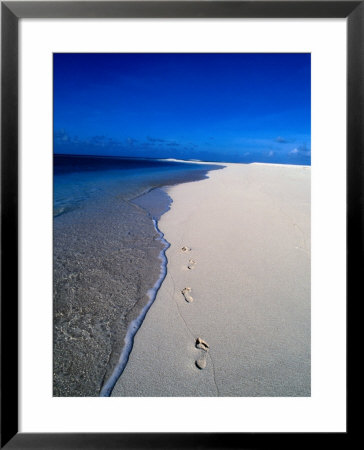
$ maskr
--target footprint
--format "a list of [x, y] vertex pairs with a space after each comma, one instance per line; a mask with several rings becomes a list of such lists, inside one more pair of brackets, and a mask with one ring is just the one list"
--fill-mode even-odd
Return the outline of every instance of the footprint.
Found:
[[206, 341], [205, 342], [202, 338], [198, 337], [195, 344], [197, 349], [198, 348], [202, 350], [204, 350], [203, 351], [200, 358], [199, 359], [195, 361], [196, 366], [201, 370], [205, 368], [207, 364], [207, 353], [209, 350], [209, 346]]
[[191, 289], [190, 287], [187, 287], [185, 288], [181, 291], [186, 301], [189, 303], [193, 302], [194, 298], [190, 295]]
[[192, 270], [196, 264], [196, 262], [192, 259], [190, 259], [187, 268], [188, 266], [188, 269]]
[[181, 251], [185, 253], [192, 250], [190, 249], [192, 248], [186, 247], [188, 246], [183, 246], [181, 249]]
[[201, 369], [201, 370], [205, 368], [207, 363], [206, 356], [203, 356], [203, 357], [195, 361], [196, 366], [200, 369]]
[[205, 351], [206, 352], [208, 352], [209, 348], [209, 347], [208, 343], [199, 337], [196, 340], [196, 347]]

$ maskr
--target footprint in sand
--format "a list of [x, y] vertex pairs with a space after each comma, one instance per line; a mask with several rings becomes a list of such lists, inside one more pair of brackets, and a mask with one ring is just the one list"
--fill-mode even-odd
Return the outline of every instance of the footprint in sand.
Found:
[[195, 361], [196, 366], [200, 369], [201, 369], [201, 370], [205, 368], [207, 364], [207, 359], [205, 354], [203, 357]]
[[196, 366], [201, 370], [205, 368], [207, 364], [207, 353], [209, 350], [209, 346], [207, 343], [207, 342], [200, 338], [197, 338], [196, 341], [196, 347], [204, 351], [199, 359], [195, 361]]
[[181, 249], [182, 252], [185, 253], [191, 251], [191, 248], [187, 247], [188, 246], [183, 246]]
[[186, 301], [189, 303], [193, 302], [194, 298], [190, 295], [191, 289], [190, 287], [187, 287], [185, 288], [181, 291]]
[[203, 338], [198, 337], [196, 340], [196, 348], [198, 348], [204, 350], [206, 353], [209, 349], [209, 346], [207, 342], [202, 339]]
[[196, 262], [192, 259], [190, 259], [188, 263], [188, 266], [187, 266], [189, 270], [192, 270], [196, 264]]

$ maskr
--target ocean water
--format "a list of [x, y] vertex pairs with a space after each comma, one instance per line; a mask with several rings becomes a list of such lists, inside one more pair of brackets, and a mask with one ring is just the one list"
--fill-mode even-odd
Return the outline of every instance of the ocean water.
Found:
[[53, 277], [54, 309], [54, 369], [53, 396], [98, 396], [105, 385], [108, 396], [120, 370], [120, 363], [127, 364], [128, 352], [132, 350], [133, 337], [152, 303], [165, 274], [165, 263], [164, 252], [167, 244], [159, 230], [157, 222], [161, 214], [168, 210], [171, 200], [163, 190], [163, 186], [204, 179], [210, 170], [219, 169], [223, 166], [161, 160], [122, 158], [112, 158], [54, 155]]
[[205, 178], [207, 171], [221, 166], [214, 166], [165, 160], [126, 158], [82, 156], [54, 155], [54, 217], [84, 206], [89, 202], [103, 201], [108, 200], [114, 196], [129, 201], [152, 189], [170, 184], [201, 179]]

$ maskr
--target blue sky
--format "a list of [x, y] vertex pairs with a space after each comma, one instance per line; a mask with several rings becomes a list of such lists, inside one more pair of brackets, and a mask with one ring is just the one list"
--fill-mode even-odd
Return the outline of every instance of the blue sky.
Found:
[[54, 153], [113, 155], [141, 157], [196, 159], [215, 161], [247, 162], [258, 161], [284, 163], [310, 164], [311, 152], [311, 117], [310, 54], [138, 54], [54, 54]]

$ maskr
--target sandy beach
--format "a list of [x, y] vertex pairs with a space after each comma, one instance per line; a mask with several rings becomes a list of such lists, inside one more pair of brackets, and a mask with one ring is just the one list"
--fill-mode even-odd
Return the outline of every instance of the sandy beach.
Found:
[[[166, 253], [168, 259], [167, 274], [154, 302], [136, 336], [128, 364], [113, 390], [112, 396], [310, 396], [311, 385], [310, 372], [310, 167], [300, 166], [257, 164], [227, 164], [224, 169], [210, 172], [208, 179], [165, 188], [173, 201], [171, 208], [159, 221], [159, 228], [170, 245]], [[203, 343], [197, 348], [196, 341], [200, 337], [208, 346]]]

